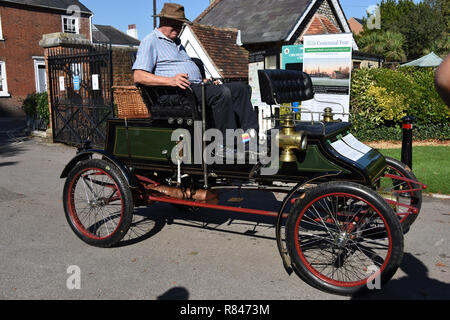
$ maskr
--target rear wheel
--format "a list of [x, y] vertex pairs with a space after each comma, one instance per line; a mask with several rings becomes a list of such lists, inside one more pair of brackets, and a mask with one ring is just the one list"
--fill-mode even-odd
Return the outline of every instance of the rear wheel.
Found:
[[70, 173], [66, 181], [63, 194], [63, 198], [66, 218], [75, 234], [85, 242], [93, 246], [102, 247], [109, 247], [115, 245], [123, 238], [130, 228], [134, 208], [132, 195], [124, 177], [118, 169], [107, 161], [96, 159], [80, 162]]
[[286, 243], [294, 269], [301, 278], [311, 285], [321, 290], [337, 294], [350, 295], [368, 289], [371, 283], [377, 283], [381, 285], [389, 280], [395, 273], [402, 260], [403, 250], [403, 235], [399, 221], [391, 209], [381, 197], [368, 188], [352, 183], [332, 182], [320, 185], [308, 191], [305, 196], [296, 202], [292, 208], [286, 224]]
[[387, 166], [384, 174], [377, 182], [378, 187], [377, 192], [389, 203], [400, 220], [404, 233], [409, 231], [410, 227], [417, 218], [421, 208], [422, 200], [422, 190], [421, 186], [410, 181], [395, 179], [395, 176], [408, 179], [408, 180], [417, 181], [417, 179], [409, 167], [394, 158], [386, 157]]

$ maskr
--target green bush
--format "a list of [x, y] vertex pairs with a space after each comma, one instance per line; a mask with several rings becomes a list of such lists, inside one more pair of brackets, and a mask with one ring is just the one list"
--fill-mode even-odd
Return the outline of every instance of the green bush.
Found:
[[401, 138], [401, 118], [407, 114], [416, 118], [415, 139], [436, 139], [445, 140], [450, 139], [449, 128], [449, 122], [450, 116], [449, 109], [440, 98], [434, 87], [434, 70], [430, 68], [421, 68], [407, 67], [395, 70], [389, 69], [363, 69], [357, 70], [352, 74], [351, 107], [352, 120], [354, 127], [353, 132], [365, 141], [382, 139], [397, 140]]
[[48, 96], [47, 92], [43, 92], [45, 93], [38, 94], [37, 101], [37, 106], [36, 111], [39, 116], [45, 123], [47, 125], [49, 124], [50, 118], [49, 108], [48, 101]]
[[30, 93], [24, 101], [23, 100], [22, 108], [27, 116], [30, 117], [34, 117], [36, 113], [37, 105], [37, 94], [35, 93], [31, 94]]
[[22, 108], [27, 116], [34, 119], [37, 115], [48, 126], [50, 117], [48, 103], [48, 95], [45, 91], [44, 93], [35, 93], [29, 94], [25, 100], [23, 101]]
[[[360, 128], [353, 127], [351, 131], [359, 140], [366, 141], [377, 141], [382, 140], [397, 141], [402, 140], [402, 135], [403, 133], [401, 125], [394, 125], [388, 126], [384, 125], [380, 126], [375, 126], [368, 123], [359, 121], [364, 124], [359, 127]], [[441, 141], [450, 140], [450, 125], [440, 124], [435, 124], [421, 125], [419, 124], [414, 126], [413, 133], [413, 141], [428, 140], [439, 140]]]

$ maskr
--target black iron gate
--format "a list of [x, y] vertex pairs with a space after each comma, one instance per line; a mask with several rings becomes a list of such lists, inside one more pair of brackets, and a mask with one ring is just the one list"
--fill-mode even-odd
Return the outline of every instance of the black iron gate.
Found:
[[49, 49], [48, 56], [49, 87], [52, 112], [53, 141], [76, 146], [81, 146], [87, 139], [95, 148], [103, 148], [106, 140], [106, 121], [113, 116], [112, 73], [112, 55], [111, 46], [90, 46], [74, 48], [57, 48]]

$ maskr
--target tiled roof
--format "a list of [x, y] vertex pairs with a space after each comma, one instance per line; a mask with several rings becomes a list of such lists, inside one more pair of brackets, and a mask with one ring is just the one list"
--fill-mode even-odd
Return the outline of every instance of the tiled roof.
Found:
[[364, 20], [352, 17], [348, 20], [348, 23], [353, 33], [357, 34], [357, 35], [362, 32], [363, 32], [364, 28], [363, 29]]
[[222, 27], [229, 27], [236, 28], [242, 31], [242, 41], [244, 44], [282, 41], [286, 39], [310, 4], [312, 0], [216, 0], [198, 17], [193, 21], [206, 25]]
[[236, 44], [238, 30], [233, 28], [221, 28], [193, 23], [190, 27], [197, 39], [203, 47], [222, 75], [223, 78], [227, 79], [248, 78], [248, 51]]
[[42, 7], [55, 9], [62, 10], [67, 10], [70, 6], [77, 5], [83, 13], [93, 13], [78, 0], [1, 0], [0, 2], [7, 2], [25, 5], [38, 7]]
[[313, 19], [312, 22], [309, 27], [305, 33], [305, 35], [323, 34], [327, 34], [340, 33], [340, 30], [326, 17], [322, 15], [316, 14]]
[[107, 43], [111, 42], [112, 45], [138, 46], [140, 43], [140, 41], [113, 27], [108, 25], [97, 25], [97, 24], [93, 26], [93, 43]]

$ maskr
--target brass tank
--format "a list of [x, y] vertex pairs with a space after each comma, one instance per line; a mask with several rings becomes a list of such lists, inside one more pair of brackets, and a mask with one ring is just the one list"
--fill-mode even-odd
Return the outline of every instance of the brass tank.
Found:
[[281, 150], [280, 159], [281, 162], [295, 162], [297, 159], [294, 150], [302, 151], [307, 149], [307, 137], [303, 131], [295, 132], [294, 127], [294, 123], [293, 116], [294, 115], [290, 114], [283, 117], [282, 122], [281, 129], [278, 134], [277, 139], [279, 149]]

